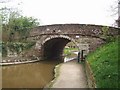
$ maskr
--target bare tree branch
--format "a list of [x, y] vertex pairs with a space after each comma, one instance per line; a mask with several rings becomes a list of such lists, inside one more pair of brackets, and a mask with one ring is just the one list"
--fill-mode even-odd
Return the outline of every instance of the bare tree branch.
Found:
[[7, 3], [13, 1], [11, 0], [0, 0], [0, 3]]

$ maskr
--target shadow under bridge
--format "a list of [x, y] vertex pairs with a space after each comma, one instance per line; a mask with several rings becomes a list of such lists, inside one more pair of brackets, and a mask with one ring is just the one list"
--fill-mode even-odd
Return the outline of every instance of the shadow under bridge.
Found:
[[65, 47], [67, 43], [71, 42], [71, 40], [64, 38], [53, 38], [49, 40], [44, 43], [42, 47], [43, 55], [43, 59], [46, 60], [63, 60], [63, 56], [62, 58], [64, 47]]

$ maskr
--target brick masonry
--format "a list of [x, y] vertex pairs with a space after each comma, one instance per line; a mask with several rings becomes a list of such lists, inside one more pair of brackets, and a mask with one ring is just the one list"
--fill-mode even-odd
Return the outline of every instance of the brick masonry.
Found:
[[[30, 33], [30, 36], [26, 39], [30, 41], [35, 41], [36, 43], [35, 47], [33, 48], [40, 54], [38, 54], [41, 59], [42, 59], [46, 56], [50, 56], [53, 54], [49, 54], [52, 52], [54, 55], [60, 56], [58, 57], [62, 56], [62, 52], [64, 48], [67, 43], [71, 41], [74, 42], [79, 49], [83, 49], [79, 46], [82, 44], [88, 44], [89, 48], [88, 52], [94, 51], [96, 48], [105, 43], [105, 38], [103, 36], [103, 29], [106, 27], [108, 28], [107, 35], [110, 36], [115, 36], [119, 35], [119, 28], [110, 27], [104, 26], [97, 25], [81, 24], [57, 24], [53, 25], [50, 25], [40, 26], [32, 29]], [[62, 50], [60, 50], [61, 48]], [[46, 54], [48, 55], [45, 55]]]

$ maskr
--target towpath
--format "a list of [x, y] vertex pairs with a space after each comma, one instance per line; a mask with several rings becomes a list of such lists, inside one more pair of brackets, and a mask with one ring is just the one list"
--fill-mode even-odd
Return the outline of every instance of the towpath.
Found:
[[83, 64], [80, 64], [76, 62], [78, 61], [75, 60], [71, 61], [61, 64], [58, 71], [56, 72], [60, 74], [58, 76], [53, 82], [52, 88], [88, 88], [86, 76]]

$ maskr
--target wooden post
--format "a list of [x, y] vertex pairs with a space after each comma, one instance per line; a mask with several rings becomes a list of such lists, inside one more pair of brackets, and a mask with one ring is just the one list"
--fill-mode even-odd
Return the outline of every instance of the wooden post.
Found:
[[80, 50], [78, 53], [78, 64], [80, 61]]
[[81, 61], [85, 61], [84, 60], [83, 52], [86, 50], [81, 50]]

